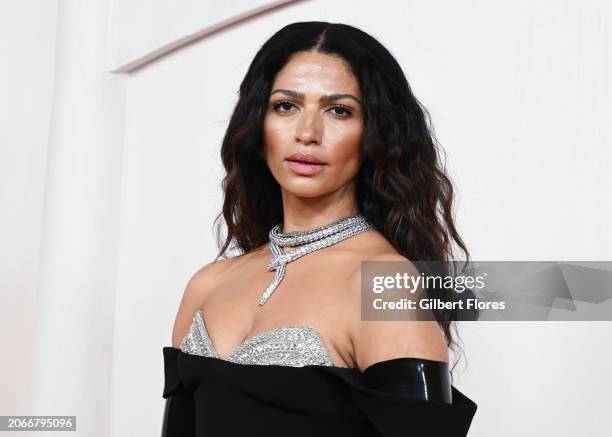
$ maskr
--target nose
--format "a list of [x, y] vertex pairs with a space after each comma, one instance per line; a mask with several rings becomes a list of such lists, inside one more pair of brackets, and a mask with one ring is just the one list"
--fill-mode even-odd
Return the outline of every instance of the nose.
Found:
[[305, 144], [315, 143], [317, 144], [321, 144], [322, 128], [322, 122], [319, 115], [316, 110], [310, 111], [305, 109], [297, 122], [295, 134], [296, 140]]

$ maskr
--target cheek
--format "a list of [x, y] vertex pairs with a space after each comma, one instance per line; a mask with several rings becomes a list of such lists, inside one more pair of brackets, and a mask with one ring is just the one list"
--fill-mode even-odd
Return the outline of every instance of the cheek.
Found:
[[352, 132], [344, 132], [342, 137], [337, 143], [336, 153], [334, 153], [334, 161], [338, 163], [342, 163], [344, 167], [346, 167], [347, 171], [353, 171], [354, 167], [358, 167], [359, 165], [361, 151], [362, 133], [360, 129]]
[[267, 120], [264, 122], [263, 135], [265, 155], [269, 159], [273, 159], [280, 154], [281, 151], [284, 144], [287, 144], [287, 129], [271, 121]]

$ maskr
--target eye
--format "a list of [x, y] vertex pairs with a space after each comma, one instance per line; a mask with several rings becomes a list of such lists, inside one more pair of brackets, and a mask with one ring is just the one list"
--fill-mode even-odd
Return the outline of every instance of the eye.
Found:
[[282, 113], [284, 112], [288, 112], [289, 111], [281, 110], [279, 109], [282, 108], [287, 109], [287, 107], [291, 108], [289, 107], [296, 106], [292, 103], [287, 101], [280, 101], [273, 104], [274, 111], [275, 110]]
[[[288, 101], [279, 101], [273, 104], [274, 110], [281, 113], [290, 112], [290, 109], [296, 105]], [[333, 114], [342, 118], [350, 117], [352, 114], [352, 110], [344, 106], [336, 105], [330, 109], [330, 111], [335, 110], [340, 110], [340, 113], [335, 113]]]
[[348, 108], [343, 106], [333, 106], [335, 107], [331, 108], [332, 110], [337, 109], [341, 109], [339, 110], [344, 111], [344, 114], [337, 114], [335, 115], [339, 115], [343, 117], [349, 117], [352, 115], [352, 111]]

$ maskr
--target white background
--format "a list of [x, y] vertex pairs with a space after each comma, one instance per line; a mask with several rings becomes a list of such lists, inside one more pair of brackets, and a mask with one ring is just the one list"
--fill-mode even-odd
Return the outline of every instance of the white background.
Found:
[[[318, 1], [296, 2], [220, 31], [129, 74], [110, 73], [111, 64], [147, 55], [151, 49], [167, 43], [168, 28], [179, 39], [180, 13], [163, 14], [167, 2], [153, 1], [141, 8], [111, 9], [105, 1], [32, 0], [0, 3], [0, 221], [0, 338], [3, 348], [0, 377], [0, 414], [77, 414], [79, 436], [156, 436], [161, 428], [163, 375], [162, 347], [170, 345], [172, 324], [187, 279], [217, 253], [211, 225], [221, 206], [219, 147], [243, 76], [258, 47], [279, 28], [293, 21], [321, 20], [354, 24], [381, 40], [399, 60], [417, 97], [430, 110], [439, 140], [448, 154], [448, 167], [458, 191], [457, 224], [475, 260], [612, 260], [611, 206], [612, 165], [612, 6], [604, 0], [576, 1]], [[609, 375], [611, 323], [599, 322], [477, 322], [460, 326], [467, 360], [457, 367], [455, 385], [478, 404], [470, 436], [605, 436], [612, 381]], [[187, 34], [194, 32], [194, 17], [214, 2], [203, 2], [200, 12], [190, 1]], [[202, 12], [201, 30], [216, 24]]]

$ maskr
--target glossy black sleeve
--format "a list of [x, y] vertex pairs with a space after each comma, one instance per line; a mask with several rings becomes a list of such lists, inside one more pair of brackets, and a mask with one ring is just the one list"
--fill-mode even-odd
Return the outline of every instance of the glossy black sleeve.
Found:
[[363, 385], [367, 390], [357, 390], [353, 393], [359, 405], [370, 421], [379, 432], [380, 437], [404, 437], [410, 435], [417, 435], [421, 437], [466, 437], [477, 408], [476, 404], [451, 385], [448, 363], [415, 358], [399, 358], [375, 363], [363, 371]]
[[452, 404], [452, 393], [448, 363], [417, 358], [399, 358], [376, 363], [367, 368], [363, 374], [364, 382], [366, 386], [389, 393], [400, 394], [407, 398], [416, 400], [431, 401], [447, 404]]

